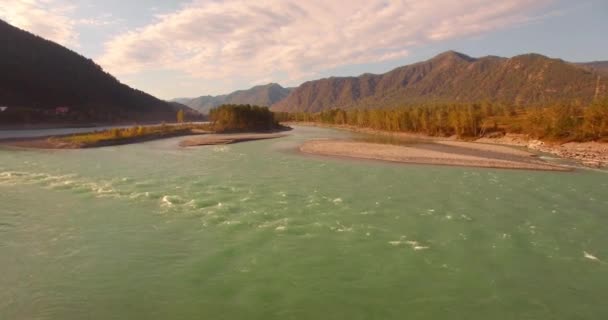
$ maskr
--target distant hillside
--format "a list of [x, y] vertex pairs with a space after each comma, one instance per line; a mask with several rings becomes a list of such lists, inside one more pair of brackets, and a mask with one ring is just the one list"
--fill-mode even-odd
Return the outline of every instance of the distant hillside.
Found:
[[509, 58], [490, 56], [479, 58], [473, 58], [458, 52], [448, 51], [429, 60], [398, 68], [384, 74], [365, 74], [358, 77], [335, 77], [307, 82], [292, 91], [288, 97], [273, 106], [274, 111], [300, 111], [315, 112], [331, 108], [358, 108], [397, 107], [415, 104], [442, 102], [450, 103], [459, 102], [479, 102], [484, 101], [501, 102], [523, 106], [561, 101], [577, 101], [584, 103], [591, 101], [596, 95], [606, 96], [608, 79], [601, 78], [598, 82], [598, 75], [588, 68], [536, 54], [527, 54]]
[[174, 101], [182, 103], [190, 107], [203, 113], [207, 113], [212, 108], [224, 104], [246, 104], [264, 106], [270, 106], [282, 100], [287, 97], [291, 89], [283, 87], [275, 83], [269, 83], [271, 84], [256, 86], [246, 90], [242, 90], [236, 91], [227, 95], [213, 96], [202, 96], [197, 98], [189, 99], [179, 98], [181, 99], [174, 99]]
[[202, 96], [197, 98], [189, 99], [185, 99], [173, 100], [178, 101], [183, 104], [188, 106], [202, 113], [207, 114], [209, 113], [209, 110], [220, 105], [224, 103], [226, 95], [219, 96]]
[[579, 63], [577, 64], [586, 67], [592, 70], [593, 71], [607, 75], [608, 75], [608, 61], [592, 61], [594, 62]]
[[[185, 115], [186, 115], [186, 120], [191, 120], [195, 121], [199, 120], [203, 120], [206, 118], [204, 115], [182, 103], [180, 103], [176, 101], [171, 101], [167, 102], [171, 108], [172, 111], [175, 112], [173, 115], [177, 115], [177, 111], [182, 110], [183, 110]], [[172, 122], [174, 117], [170, 118]]]
[[[86, 122], [140, 121], [175, 120], [176, 110], [184, 106], [172, 105], [143, 92], [124, 85], [92, 61], [64, 47], [12, 26], [0, 20], [0, 41], [3, 45], [0, 51], [0, 106], [8, 106], [7, 110], [0, 115], [0, 121], [4, 123], [41, 122], [56, 120]], [[61, 109], [61, 115], [57, 116], [57, 108]]]

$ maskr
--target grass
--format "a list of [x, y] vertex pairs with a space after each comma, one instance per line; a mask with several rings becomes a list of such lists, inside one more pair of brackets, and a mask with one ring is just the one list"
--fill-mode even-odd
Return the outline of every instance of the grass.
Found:
[[117, 128], [106, 130], [60, 137], [51, 138], [54, 142], [71, 144], [76, 146], [85, 147], [108, 144], [113, 144], [128, 143], [143, 140], [155, 139], [167, 137], [186, 135], [195, 133], [194, 130], [212, 131], [212, 127], [208, 124], [185, 124], [169, 125], [163, 124], [155, 126], [136, 126], [128, 128]]

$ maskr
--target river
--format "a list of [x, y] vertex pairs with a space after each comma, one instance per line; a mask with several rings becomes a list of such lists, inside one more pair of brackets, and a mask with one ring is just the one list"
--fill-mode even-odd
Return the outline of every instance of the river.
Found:
[[608, 304], [604, 303], [608, 286], [608, 175], [603, 172], [580, 169], [569, 173], [395, 164], [298, 155], [295, 148], [306, 139], [346, 137], [348, 133], [327, 129], [298, 127], [285, 138], [222, 146], [212, 146], [184, 149], [177, 146], [181, 137], [132, 145], [80, 150], [38, 150], [0, 149], [0, 319], [548, 319], [608, 319]]

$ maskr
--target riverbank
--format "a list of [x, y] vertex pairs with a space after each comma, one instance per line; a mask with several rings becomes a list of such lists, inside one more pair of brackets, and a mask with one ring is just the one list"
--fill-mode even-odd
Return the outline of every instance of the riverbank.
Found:
[[[142, 126], [158, 126], [163, 124], [168, 125], [181, 125], [181, 123], [174, 122], [152, 121], [143, 121], [139, 122], [127, 121], [122, 122], [110, 122], [88, 123], [75, 123], [71, 122], [26, 124], [0, 124], [0, 131], [19, 131], [36, 130], [59, 129], [68, 129], [91, 128], [125, 127]], [[188, 124], [202, 124], [207, 123], [204, 121], [195, 121], [191, 122], [184, 122]]]
[[543, 170], [548, 171], [571, 171], [571, 168], [550, 164], [535, 157], [534, 154], [512, 149], [508, 147], [495, 146], [491, 149], [479, 144], [460, 142], [456, 145], [439, 143], [416, 143], [409, 145], [398, 145], [342, 140], [312, 140], [304, 143], [299, 149], [304, 153], [318, 155], [385, 161], [405, 163], [443, 165], [511, 169]]
[[505, 136], [493, 138], [484, 137], [476, 140], [476, 142], [497, 144], [529, 148], [528, 149], [551, 154], [564, 158], [574, 160], [583, 165], [588, 167], [599, 168], [608, 167], [608, 143], [602, 142], [569, 142], [565, 143], [549, 142], [545, 142], [531, 138], [525, 135], [519, 134], [505, 134]]
[[459, 140], [456, 136], [448, 137], [436, 137], [413, 133], [401, 132], [393, 132], [343, 125], [330, 125], [317, 123], [303, 122], [295, 122], [290, 124], [298, 125], [333, 128], [359, 133], [376, 135], [389, 136], [396, 139], [409, 140], [413, 139], [423, 141], [431, 141], [437, 143], [463, 143], [463, 145], [490, 148], [494, 145], [499, 146], [509, 146], [525, 148], [535, 151], [552, 154], [562, 158], [573, 160], [584, 166], [596, 168], [608, 167], [608, 143], [600, 142], [569, 142], [565, 143], [549, 142], [545, 142], [534, 139], [522, 134], [507, 134], [503, 136], [495, 137], [485, 137], [468, 141]]
[[278, 133], [292, 129], [284, 126], [277, 130], [266, 132], [232, 133], [222, 133], [215, 131], [209, 124], [176, 124], [172, 125], [149, 126], [145, 127], [140, 126], [125, 128], [116, 128], [94, 132], [58, 135], [54, 135], [0, 139], [0, 145], [24, 148], [53, 149], [81, 149], [130, 144], [183, 136], [201, 136], [181, 141], [180, 146], [184, 147], [235, 143], [256, 140], [277, 138], [286, 136]]
[[244, 133], [240, 134], [209, 134], [201, 136], [192, 137], [181, 141], [179, 145], [182, 147], [189, 147], [211, 145], [217, 145], [230, 144], [242, 142], [259, 140], [274, 139], [283, 137], [287, 136], [286, 134], [274, 133]]
[[57, 136], [49, 136], [29, 138], [23, 138], [5, 139], [0, 141], [0, 144], [15, 147], [26, 148], [49, 149], [74, 149], [95, 148], [109, 146], [122, 145], [145, 142], [155, 140], [190, 135], [203, 134], [188, 130], [163, 133], [157, 133], [143, 136], [129, 137], [123, 137], [86, 141], [80, 141], [73, 139], [75, 135]]

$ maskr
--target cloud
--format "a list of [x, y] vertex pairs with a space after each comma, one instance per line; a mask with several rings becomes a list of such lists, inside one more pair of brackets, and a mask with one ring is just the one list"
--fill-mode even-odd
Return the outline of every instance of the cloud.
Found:
[[77, 8], [73, 5], [69, 5], [64, 2], [55, 0], [0, 0], [0, 18], [15, 26], [68, 47], [79, 48], [79, 34], [78, 29], [81, 27], [103, 27], [119, 23], [119, 20], [113, 18], [111, 14], [102, 14], [96, 18], [87, 17], [83, 18], [77, 18], [75, 12]]
[[103, 27], [116, 24], [120, 21], [116, 19], [112, 19], [90, 18], [81, 18], [83, 19], [78, 19], [74, 21], [77, 25], [93, 27]]
[[68, 15], [73, 11], [73, 7], [57, 3], [52, 0], [0, 0], [0, 18], [15, 26], [66, 46], [74, 47], [78, 47], [78, 34], [75, 28], [76, 23]]
[[184, 72], [195, 77], [212, 80], [238, 79], [265, 79], [275, 74], [286, 74], [290, 80], [303, 79], [324, 70], [346, 65], [370, 63], [406, 57], [413, 47], [435, 42], [481, 34], [538, 20], [538, 11], [554, 0], [508, 0], [504, 1], [484, 0], [394, 0], [351, 0], [346, 3], [341, 0], [309, 0], [305, 1], [263, 0], [252, 1], [246, 0], [209, 1], [195, 0], [173, 13], [158, 16], [150, 25], [121, 34], [106, 43], [104, 53], [98, 60], [108, 71], [119, 74], [131, 74], [150, 69]]

